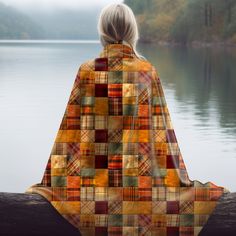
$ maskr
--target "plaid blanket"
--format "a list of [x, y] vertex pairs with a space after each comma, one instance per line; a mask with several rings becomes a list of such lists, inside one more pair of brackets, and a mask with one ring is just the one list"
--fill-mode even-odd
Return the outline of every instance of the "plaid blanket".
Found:
[[34, 184], [26, 190], [26, 193], [37, 193], [45, 197], [60, 214], [80, 231], [83, 236], [89, 235], [180, 235], [185, 236], [198, 235], [222, 195], [229, 190], [209, 182], [204, 184], [198, 181], [189, 179], [173, 128], [159, 75], [154, 66], [146, 60], [137, 58], [131, 47], [125, 44], [110, 44], [105, 46], [98, 57], [81, 65], [76, 76], [69, 99], [54, 142], [41, 183]]

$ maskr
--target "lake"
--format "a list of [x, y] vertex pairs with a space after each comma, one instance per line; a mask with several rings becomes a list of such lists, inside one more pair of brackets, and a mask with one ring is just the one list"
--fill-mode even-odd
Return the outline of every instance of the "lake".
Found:
[[[23, 192], [30, 186], [41, 181], [58, 128], [60, 123], [80, 64], [89, 59], [97, 57], [102, 49], [98, 41], [0, 41], [0, 48], [0, 146], [1, 159], [0, 172], [0, 192]], [[236, 191], [236, 57], [236, 48], [199, 48], [179, 47], [139, 44], [138, 51], [143, 55], [155, 66], [159, 73], [178, 142], [190, 179], [196, 179], [204, 183], [208, 181], [227, 188], [231, 191]]]

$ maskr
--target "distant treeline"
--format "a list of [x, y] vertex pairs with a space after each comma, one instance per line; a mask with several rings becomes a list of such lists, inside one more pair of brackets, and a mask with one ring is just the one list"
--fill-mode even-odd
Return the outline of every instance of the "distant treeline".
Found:
[[224, 42], [236, 44], [236, 0], [144, 0], [125, 0], [124, 2], [132, 8], [138, 20], [140, 32], [140, 40], [149, 42], [152, 41], [161, 41], [179, 43], [187, 43], [195, 41], [204, 42]]
[[[137, 18], [140, 31], [140, 41], [145, 42], [156, 42], [187, 43], [195, 41], [200, 42], [224, 42], [236, 44], [236, 0], [124, 0], [133, 10]], [[100, 9], [92, 8], [85, 10], [64, 10], [49, 12], [38, 11], [37, 9], [21, 12], [13, 7], [7, 6], [0, 2], [0, 39], [98, 39], [97, 27], [97, 21]]]
[[77, 10], [79, 9], [71, 10], [63, 9], [51, 11], [39, 11], [36, 9], [26, 10], [23, 12], [16, 9], [14, 7], [8, 6], [0, 2], [0, 39], [72, 39], [98, 39], [97, 28], [96, 30], [97, 22], [97, 18], [99, 13], [99, 9], [93, 8], [87, 10]]
[[19, 12], [12, 7], [6, 6], [2, 3], [0, 3], [0, 39], [23, 39], [36, 38], [40, 38], [42, 34], [43, 30], [42, 28], [30, 19], [30, 17]]

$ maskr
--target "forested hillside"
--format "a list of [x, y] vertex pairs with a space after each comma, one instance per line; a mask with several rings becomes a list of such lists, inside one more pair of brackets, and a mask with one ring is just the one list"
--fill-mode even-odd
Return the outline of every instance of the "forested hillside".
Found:
[[0, 39], [34, 39], [43, 38], [43, 30], [39, 25], [34, 22], [28, 17], [15, 9], [11, 7], [7, 6], [0, 2]]
[[165, 41], [179, 43], [187, 43], [195, 41], [202, 42], [224, 42], [236, 44], [236, 0], [144, 0], [125, 0], [124, 2], [132, 8], [138, 20], [140, 31], [140, 41]]
[[51, 11], [44, 11], [36, 9], [25, 10], [24, 12], [18, 10], [13, 7], [7, 6], [0, 2], [0, 39], [72, 39], [98, 39], [97, 28], [97, 18], [99, 13], [99, 9], [95, 8], [87, 9], [86, 10], [82, 9], [63, 9]]
[[[133, 10], [137, 18], [139, 24], [141, 41], [146, 42], [152, 41], [156, 42], [187, 43], [196, 41], [199, 42], [224, 42], [236, 44], [236, 0], [124, 0]], [[12, 7], [4, 5], [0, 1], [0, 39], [98, 39], [97, 28], [97, 21], [100, 10], [92, 7], [85, 10], [69, 10], [63, 9], [52, 12], [44, 12], [37, 9], [33, 9], [29, 11], [22, 12]]]

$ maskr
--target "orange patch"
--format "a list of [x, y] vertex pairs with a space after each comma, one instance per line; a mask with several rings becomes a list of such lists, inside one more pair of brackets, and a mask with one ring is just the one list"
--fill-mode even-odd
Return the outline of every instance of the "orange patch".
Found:
[[58, 131], [55, 142], [57, 143], [58, 142], [80, 142], [80, 130], [58, 130]]
[[152, 177], [150, 176], [139, 176], [138, 179], [138, 184], [139, 188], [151, 188], [152, 186]]
[[104, 187], [108, 186], [108, 170], [106, 169], [96, 169], [95, 182], [95, 186], [98, 187]]
[[80, 176], [67, 176], [67, 187], [70, 188], [79, 188], [80, 186]]
[[167, 169], [167, 174], [165, 178], [165, 184], [170, 187], [173, 187], [171, 186], [175, 187], [180, 186], [180, 182], [178, 174], [176, 169]]

